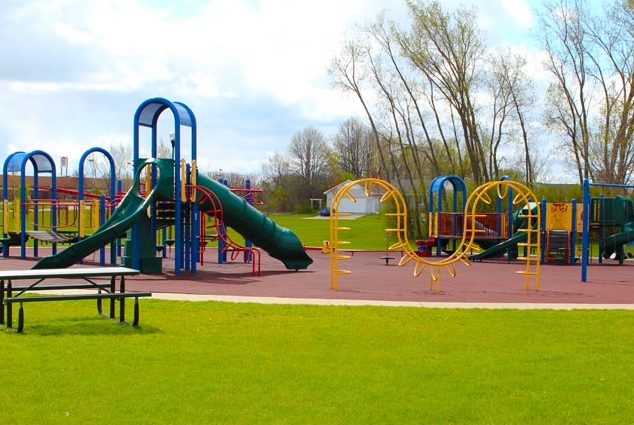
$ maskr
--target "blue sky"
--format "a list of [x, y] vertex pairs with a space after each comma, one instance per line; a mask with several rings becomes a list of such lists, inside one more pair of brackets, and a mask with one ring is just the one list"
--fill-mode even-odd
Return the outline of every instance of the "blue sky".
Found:
[[[361, 112], [355, 100], [331, 89], [326, 69], [354, 23], [363, 23], [385, 10], [388, 17], [398, 20], [404, 16], [404, 0], [59, 0], [3, 0], [0, 14], [0, 158], [18, 150], [44, 149], [59, 163], [60, 156], [69, 156], [72, 169], [84, 151], [93, 146], [132, 144], [132, 119], [138, 104], [151, 97], [163, 97], [188, 104], [197, 116], [199, 165], [206, 170], [224, 169], [244, 173], [258, 173], [270, 154], [286, 151], [293, 134], [312, 124], [329, 136], [334, 134], [340, 122]], [[528, 53], [535, 75], [540, 75], [539, 54], [529, 37], [534, 20], [534, 8], [522, 0], [493, 0], [473, 3], [478, 8], [481, 27], [492, 45], [510, 44], [515, 49]], [[450, 8], [459, 2], [445, 1], [443, 5]]]

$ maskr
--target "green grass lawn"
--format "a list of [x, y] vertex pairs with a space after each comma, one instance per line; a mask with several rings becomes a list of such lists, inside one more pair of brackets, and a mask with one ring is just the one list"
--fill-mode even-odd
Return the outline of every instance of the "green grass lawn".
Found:
[[[341, 220], [345, 226], [350, 227], [350, 231], [340, 231], [339, 235], [341, 239], [351, 241], [350, 248], [359, 249], [376, 249], [381, 250], [386, 248], [385, 232], [385, 228], [390, 226], [385, 221], [385, 216], [381, 214], [369, 214], [353, 220]], [[302, 215], [292, 214], [271, 214], [270, 217], [277, 223], [294, 231], [305, 245], [310, 246], [321, 246], [324, 240], [329, 240], [329, 233], [330, 219], [309, 219], [306, 217], [314, 217], [316, 214], [306, 214]], [[395, 242], [395, 239], [391, 239], [391, 243]]]
[[93, 302], [27, 304], [25, 333], [0, 332], [3, 360], [0, 424], [343, 424], [622, 424], [634, 422], [634, 344], [634, 313], [626, 311], [563, 311], [451, 310], [412, 308], [269, 305], [141, 300], [141, 328], [135, 329], [96, 316]]

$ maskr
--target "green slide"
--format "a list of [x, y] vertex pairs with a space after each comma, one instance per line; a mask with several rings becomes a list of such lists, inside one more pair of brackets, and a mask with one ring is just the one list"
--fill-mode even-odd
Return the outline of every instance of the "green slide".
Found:
[[[287, 269], [305, 269], [312, 263], [312, 259], [307, 255], [298, 237], [290, 230], [279, 225], [249, 204], [241, 197], [236, 195], [227, 187], [199, 173], [198, 184], [212, 191], [218, 198], [222, 205], [224, 214], [223, 218], [226, 225], [233, 228], [244, 237], [284, 264]], [[152, 192], [145, 199], [138, 194], [139, 178], [138, 172], [132, 187], [108, 221], [92, 235], [74, 244], [55, 255], [43, 258], [32, 267], [36, 269], [69, 267], [121, 236], [134, 224], [141, 219], [154, 200], [173, 199], [173, 173], [169, 172], [169, 160], [149, 160], [145, 163], [156, 162], [161, 169], [160, 178]], [[202, 201], [201, 210], [206, 212], [214, 208], [209, 201]]]
[[[253, 241], [254, 245], [263, 249], [272, 257], [277, 259], [283, 263], [287, 269], [306, 269], [313, 261], [306, 253], [298, 237], [290, 230], [278, 225], [264, 214], [253, 207], [241, 197], [236, 195], [227, 187], [206, 176], [198, 173], [197, 178], [197, 184], [211, 190], [218, 198], [223, 208], [223, 219], [226, 225], [231, 227], [246, 239]], [[208, 200], [201, 200], [201, 211], [209, 211], [214, 208]]]
[[135, 183], [132, 189], [128, 192], [118, 207], [106, 223], [90, 236], [77, 242], [55, 255], [43, 258], [32, 267], [33, 269], [56, 268], [66, 268], [76, 263], [92, 253], [98, 250], [122, 235], [140, 218], [142, 214], [146, 214], [147, 209], [153, 201], [157, 190], [153, 190], [145, 199], [138, 194]]
[[[491, 246], [487, 246], [487, 242], [491, 243], [490, 240], [483, 239], [479, 242], [476, 238], [476, 242], [487, 249], [479, 253], [469, 256], [469, 260], [481, 260], [494, 257], [498, 257], [504, 253], [508, 248], [512, 248], [518, 243], [526, 241], [527, 237], [527, 231], [517, 231], [517, 229], [526, 228], [527, 224], [526, 216], [528, 212], [528, 206], [524, 206], [513, 214], [512, 228], [515, 229], [515, 233], [508, 239], [502, 241]], [[538, 205], [534, 203], [531, 203], [530, 207], [533, 213], [536, 214]]]
[[634, 222], [628, 222], [623, 227], [623, 232], [611, 235], [604, 240], [603, 245], [603, 254], [604, 258], [611, 258], [614, 254], [616, 259], [622, 264], [625, 258], [624, 245], [629, 242], [634, 240]]
[[518, 243], [526, 240], [527, 232], [518, 232], [512, 236], [512, 237], [494, 245], [491, 247], [479, 253], [469, 256], [469, 260], [481, 260], [493, 257], [497, 257], [504, 252], [507, 248], [512, 247]]

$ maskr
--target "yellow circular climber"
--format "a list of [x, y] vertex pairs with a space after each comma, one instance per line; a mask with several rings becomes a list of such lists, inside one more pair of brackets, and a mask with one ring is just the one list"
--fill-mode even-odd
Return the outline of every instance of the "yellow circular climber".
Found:
[[508, 180], [494, 181], [483, 184], [474, 190], [467, 200], [463, 217], [463, 230], [461, 240], [451, 255], [434, 260], [419, 256], [412, 248], [408, 238], [406, 201], [400, 191], [386, 181], [374, 178], [366, 178], [345, 183], [335, 195], [330, 206], [330, 235], [328, 252], [330, 256], [330, 287], [335, 290], [339, 289], [338, 276], [348, 274], [350, 270], [340, 269], [339, 261], [350, 259], [350, 255], [342, 255], [341, 251], [345, 251], [350, 242], [340, 238], [340, 233], [350, 229], [349, 225], [343, 226], [340, 222], [345, 215], [339, 212], [339, 206], [342, 199], [346, 198], [353, 202], [357, 202], [350, 189], [358, 185], [364, 189], [367, 198], [378, 189], [383, 192], [379, 202], [393, 201], [395, 211], [384, 214], [394, 218], [395, 227], [384, 230], [396, 236], [396, 242], [388, 247], [388, 251], [402, 251], [399, 267], [411, 261], [415, 263], [413, 273], [417, 278], [425, 269], [429, 269], [430, 289], [440, 290], [441, 269], [445, 269], [450, 277], [456, 276], [456, 263], [461, 263], [468, 267], [472, 266], [467, 253], [474, 249], [479, 235], [486, 231], [478, 219], [484, 216], [478, 213], [478, 208], [482, 203], [490, 206], [495, 198], [503, 199], [513, 195], [512, 203], [521, 208], [517, 214], [524, 224], [518, 231], [527, 233], [524, 242], [517, 243], [518, 247], [523, 247], [525, 254], [522, 258], [525, 263], [525, 269], [517, 272], [525, 276], [525, 288], [529, 289], [531, 276], [535, 282], [535, 290], [539, 290], [539, 281], [541, 246], [539, 227], [541, 214], [537, 199], [533, 192], [523, 184]]

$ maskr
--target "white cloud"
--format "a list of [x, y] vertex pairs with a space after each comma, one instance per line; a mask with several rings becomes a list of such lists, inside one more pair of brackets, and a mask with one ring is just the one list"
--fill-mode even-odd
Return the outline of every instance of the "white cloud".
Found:
[[[188, 2], [159, 2], [136, 0], [25, 0], [4, 3], [0, 21], [0, 39], [11, 41], [0, 44], [0, 93], [5, 105], [0, 105], [0, 135], [9, 137], [10, 141], [0, 140], [6, 150], [16, 147], [26, 150], [58, 145], [78, 156], [90, 147], [132, 142], [132, 118], [137, 106], [145, 99], [158, 96], [187, 103], [197, 116], [199, 129], [199, 156], [217, 168], [258, 171], [270, 152], [285, 150], [293, 133], [308, 125], [327, 127], [352, 115], [363, 115], [357, 99], [330, 88], [326, 69], [332, 57], [338, 53], [346, 33], [352, 25], [372, 19], [383, 9], [396, 21], [403, 19], [405, 4], [404, 0], [258, 0], [196, 0]], [[530, 11], [524, 2], [498, 1], [477, 6], [484, 9], [483, 25], [490, 31], [500, 22], [512, 21], [520, 30], [530, 25]]]
[[522, 28], [527, 29], [531, 28], [534, 22], [532, 13], [531, 9], [525, 0], [501, 0], [501, 5], [506, 13], [512, 18], [514, 22]]

